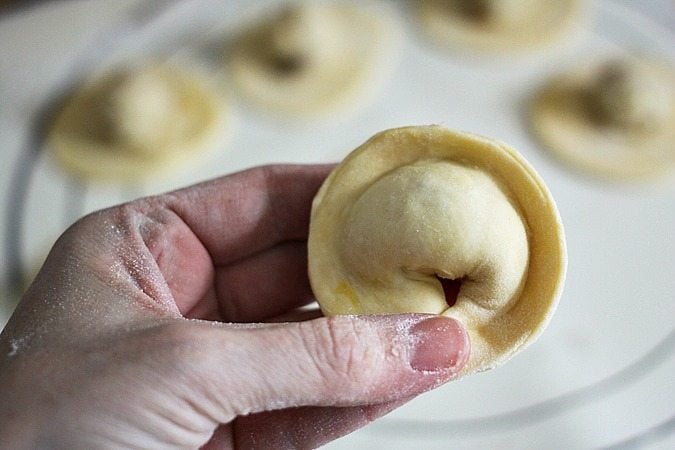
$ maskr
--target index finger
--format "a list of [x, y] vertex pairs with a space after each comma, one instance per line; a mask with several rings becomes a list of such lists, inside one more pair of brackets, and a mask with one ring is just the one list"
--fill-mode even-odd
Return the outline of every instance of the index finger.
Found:
[[306, 240], [312, 199], [334, 165], [274, 165], [258, 167], [197, 185], [168, 194], [164, 200], [167, 207], [176, 213], [202, 243], [216, 265], [228, 264], [287, 240]]

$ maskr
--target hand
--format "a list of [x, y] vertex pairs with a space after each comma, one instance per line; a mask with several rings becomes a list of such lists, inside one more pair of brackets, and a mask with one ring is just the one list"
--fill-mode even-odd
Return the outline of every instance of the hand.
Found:
[[309, 317], [294, 310], [314, 300], [306, 274], [306, 241], [311, 200], [331, 167], [323, 166], [271, 166], [249, 170], [169, 194], [143, 199], [89, 215], [61, 236], [0, 337], [0, 448], [96, 448], [119, 447], [168, 448], [198, 447], [205, 444], [207, 448], [258, 447], [267, 448], [314, 447], [360, 427], [413, 397], [455, 377], [469, 354], [466, 333], [453, 319], [423, 315], [317, 318], [301, 322], [269, 323]]

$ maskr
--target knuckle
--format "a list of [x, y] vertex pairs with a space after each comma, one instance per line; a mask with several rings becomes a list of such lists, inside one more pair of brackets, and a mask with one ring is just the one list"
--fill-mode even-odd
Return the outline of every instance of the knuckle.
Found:
[[142, 198], [113, 207], [88, 214], [79, 219], [68, 228], [60, 237], [57, 243], [67, 249], [80, 242], [85, 237], [95, 236], [99, 238], [103, 236], [107, 242], [116, 242], [120, 239], [126, 239], [138, 234], [153, 234], [158, 229], [166, 230], [175, 221], [170, 206], [172, 199], [171, 193], [158, 196]]
[[306, 322], [302, 336], [303, 343], [313, 367], [324, 383], [332, 389], [338, 388], [359, 389], [368, 388], [376, 378], [383, 361], [383, 343], [378, 333], [368, 324], [362, 321], [356, 321], [343, 318], [329, 318], [320, 320]]

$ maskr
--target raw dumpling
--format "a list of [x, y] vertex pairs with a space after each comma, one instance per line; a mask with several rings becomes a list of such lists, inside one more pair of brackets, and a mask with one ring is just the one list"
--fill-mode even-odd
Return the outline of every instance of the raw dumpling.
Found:
[[95, 79], [76, 90], [57, 113], [48, 137], [49, 146], [59, 161], [69, 169], [86, 178], [97, 179], [132, 180], [162, 174], [168, 169], [177, 167], [210, 149], [225, 126], [225, 111], [222, 99], [198, 76], [171, 66], [158, 64], [139, 68], [114, 71]]
[[597, 63], [589, 64], [555, 78], [548, 82], [534, 97], [530, 113], [533, 131], [549, 151], [574, 166], [605, 178], [622, 179], [641, 179], [654, 177], [669, 172], [675, 165], [675, 73], [672, 69], [653, 62], [637, 59], [617, 58]]
[[283, 115], [312, 116], [318, 113], [326, 113], [356, 103], [370, 96], [381, 80], [393, 66], [398, 25], [388, 8], [354, 4], [315, 2], [306, 1], [289, 5], [244, 32], [234, 44], [229, 59], [229, 68], [234, 82], [243, 96], [265, 110]]
[[445, 47], [464, 48], [470, 50], [493, 51], [517, 51], [550, 43], [569, 30], [582, 16], [582, 0], [417, 0], [415, 4], [416, 14], [423, 32], [436, 43]]
[[310, 282], [322, 310], [326, 315], [403, 313], [410, 312], [441, 314], [456, 318], [467, 327], [473, 349], [464, 374], [491, 368], [505, 361], [535, 339], [544, 329], [555, 309], [562, 289], [566, 265], [566, 253], [563, 228], [553, 199], [540, 177], [516, 151], [501, 143], [467, 133], [454, 132], [439, 126], [418, 126], [390, 130], [379, 133], [349, 155], [329, 176], [314, 199], [308, 240]]

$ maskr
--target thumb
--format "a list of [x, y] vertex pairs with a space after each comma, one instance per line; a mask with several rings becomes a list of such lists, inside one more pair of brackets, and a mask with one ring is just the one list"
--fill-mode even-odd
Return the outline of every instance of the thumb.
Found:
[[238, 415], [297, 406], [348, 406], [380, 403], [416, 395], [457, 377], [469, 355], [468, 337], [462, 326], [450, 317], [423, 315], [393, 315], [389, 316], [341, 316], [296, 323], [275, 324], [254, 327], [227, 325], [221, 327], [205, 326], [208, 358], [199, 358], [192, 367], [199, 373], [198, 382], [192, 385], [199, 403], [209, 402], [220, 423], [228, 422]]

